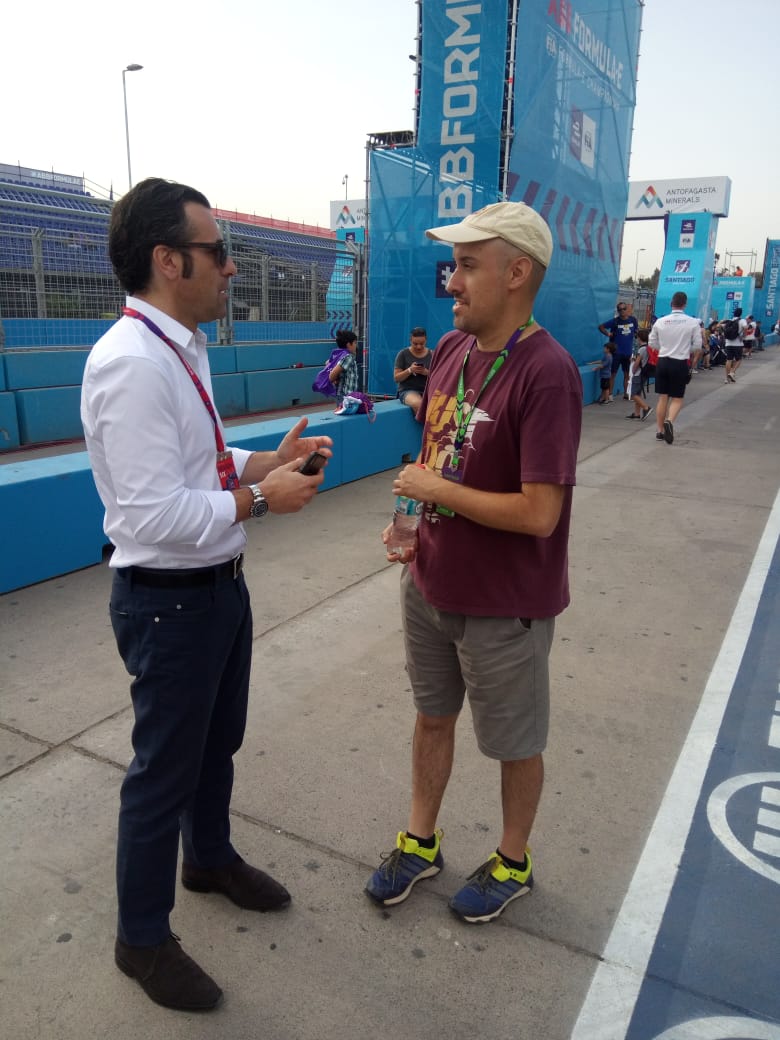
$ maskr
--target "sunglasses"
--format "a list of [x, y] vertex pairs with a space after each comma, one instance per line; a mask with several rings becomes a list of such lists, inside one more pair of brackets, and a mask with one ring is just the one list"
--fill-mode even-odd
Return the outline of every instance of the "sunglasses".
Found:
[[221, 268], [226, 265], [229, 255], [227, 244], [224, 240], [219, 240], [215, 242], [208, 243], [193, 241], [188, 242], [180, 248], [185, 249], [195, 248], [203, 250], [210, 253], [214, 258], [217, 265]]

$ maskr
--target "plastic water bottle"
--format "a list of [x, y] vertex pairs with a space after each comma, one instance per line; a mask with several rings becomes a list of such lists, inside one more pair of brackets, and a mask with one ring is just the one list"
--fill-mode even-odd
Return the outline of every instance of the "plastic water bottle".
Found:
[[400, 495], [396, 499], [393, 517], [391, 537], [387, 547], [387, 553], [400, 553], [415, 546], [416, 531], [423, 506], [422, 502]]

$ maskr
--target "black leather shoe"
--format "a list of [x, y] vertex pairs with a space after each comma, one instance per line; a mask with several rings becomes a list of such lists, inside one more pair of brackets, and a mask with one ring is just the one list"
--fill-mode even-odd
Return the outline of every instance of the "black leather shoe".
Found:
[[291, 901], [290, 894], [284, 887], [264, 872], [246, 863], [239, 857], [226, 867], [207, 869], [186, 864], [182, 865], [181, 879], [184, 887], [195, 892], [218, 892], [224, 894], [240, 908], [262, 912], [287, 908]]
[[206, 1011], [215, 1008], [221, 999], [223, 990], [180, 947], [178, 937], [172, 934], [165, 942], [157, 946], [133, 947], [117, 939], [115, 945], [115, 962], [122, 972], [138, 981], [145, 993], [156, 1003], [172, 1009], [188, 1011]]

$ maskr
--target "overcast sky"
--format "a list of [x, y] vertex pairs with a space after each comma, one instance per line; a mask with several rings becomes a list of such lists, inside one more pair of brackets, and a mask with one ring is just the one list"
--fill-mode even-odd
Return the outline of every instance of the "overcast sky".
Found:
[[[330, 200], [346, 197], [364, 195], [366, 133], [413, 127], [415, 0], [223, 0], [223, 4], [135, 0], [126, 18], [120, 6], [89, 0], [76, 4], [41, 0], [5, 5], [2, 20], [4, 46], [0, 74], [0, 161], [77, 174], [120, 195], [128, 185], [121, 69], [133, 62], [145, 67], [126, 76], [133, 181], [155, 174], [194, 184], [218, 207], [328, 226]], [[732, 178], [731, 215], [720, 222], [717, 250], [756, 254], [761, 267], [766, 237], [780, 237], [775, 165], [780, 150], [775, 89], [780, 43], [780, 0], [646, 0], [630, 178], [645, 180], [725, 175]], [[627, 223], [621, 273], [650, 274], [663, 257], [662, 221]]]

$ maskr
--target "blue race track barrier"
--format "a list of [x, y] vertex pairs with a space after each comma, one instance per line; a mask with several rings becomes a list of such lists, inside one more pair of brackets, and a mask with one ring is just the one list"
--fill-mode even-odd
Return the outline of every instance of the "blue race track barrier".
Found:
[[[0, 594], [101, 562], [107, 540], [102, 528], [104, 511], [95, 488], [86, 451], [77, 453], [0, 465]], [[394, 467], [416, 458], [420, 448], [421, 430], [410, 409], [394, 400], [375, 404], [375, 421], [370, 423], [365, 415], [342, 416], [320, 412], [309, 414], [308, 432], [313, 435], [329, 434], [333, 441], [334, 456], [325, 471], [324, 490]], [[228, 444], [252, 450], [273, 450], [299, 417], [288, 417], [233, 426], [228, 432]], [[0, 429], [3, 424], [2, 399], [8, 395], [0, 394]]]
[[[79, 409], [81, 384], [89, 348], [49, 348], [9, 349], [0, 354], [0, 452], [11, 451], [23, 446], [78, 439], [82, 436]], [[321, 402], [323, 397], [311, 388], [314, 377], [326, 360], [334, 343], [329, 338], [305, 341], [292, 340], [223, 346], [209, 345], [208, 350], [216, 407], [224, 419], [260, 412], [285, 409]]]

